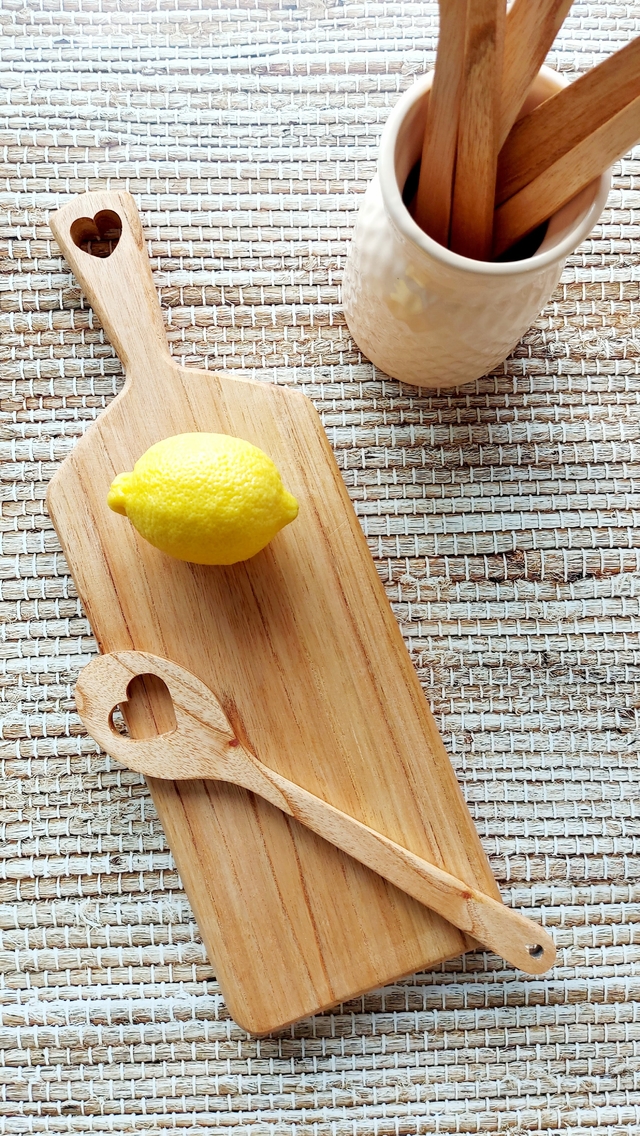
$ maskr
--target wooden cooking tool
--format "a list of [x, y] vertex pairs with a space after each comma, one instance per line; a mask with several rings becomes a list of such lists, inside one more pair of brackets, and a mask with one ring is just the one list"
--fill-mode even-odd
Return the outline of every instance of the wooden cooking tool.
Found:
[[514, 0], [506, 18], [498, 139], [498, 149], [502, 147], [525, 101], [528, 92], [545, 59], [572, 4], [572, 0]]
[[[460, 104], [464, 83], [468, 0], [440, 0], [440, 27], [433, 83], [429, 97], [418, 188], [414, 210], [416, 222], [430, 235], [444, 246], [448, 246]], [[514, 0], [505, 20], [503, 68], [500, 93], [498, 133], [496, 147], [500, 150], [525, 101], [528, 92], [571, 6], [572, 0]]]
[[[79, 442], [50, 483], [49, 509], [101, 652], [144, 650], [186, 668], [215, 693], [237, 739], [264, 765], [473, 888], [499, 900], [500, 895], [374, 565], [319, 418], [311, 403], [296, 390], [178, 366], [170, 357], [137, 209], [129, 194], [117, 192], [78, 196], [50, 220], [54, 234], [126, 368], [125, 387]], [[232, 1016], [251, 1032], [263, 1033], [474, 946], [472, 938], [260, 797], [231, 784], [210, 780], [171, 781], [149, 776], [149, 786]], [[131, 468], [150, 445], [168, 436], [195, 430], [230, 433], [263, 448], [277, 464], [286, 486], [299, 500], [300, 514], [256, 558], [231, 567], [201, 567], [172, 559], [145, 542], [126, 519], [108, 510], [105, 498], [114, 475]], [[140, 738], [174, 728], [172, 699], [157, 675], [131, 682], [125, 716], [131, 735]], [[77, 246], [115, 219], [122, 223], [122, 234], [113, 253], [102, 261]]]
[[491, 253], [496, 173], [505, 16], [506, 10], [505, 0], [468, 0], [464, 79], [460, 105], [451, 223], [450, 246], [453, 251], [475, 259], [488, 259]]
[[494, 225], [494, 255], [498, 256], [535, 228], [594, 180], [609, 166], [640, 139], [640, 96], [604, 123], [496, 210]]
[[448, 245], [460, 102], [464, 74], [466, 22], [468, 0], [440, 0], [440, 26], [435, 70], [428, 105], [419, 181], [415, 204], [415, 220], [428, 234], [444, 246]]
[[[499, 156], [496, 202], [500, 205], [543, 174], [562, 158], [623, 112], [640, 94], [640, 36], [555, 95], [545, 101], [515, 124]], [[593, 176], [606, 168], [606, 160]], [[606, 129], [602, 137], [614, 137]], [[627, 147], [634, 143], [633, 137]]]
[[[514, 965], [531, 973], [542, 973], [551, 967], [556, 953], [550, 936], [523, 916], [431, 864], [265, 766], [239, 742], [214, 694], [183, 667], [145, 652], [125, 651], [96, 657], [81, 673], [76, 686], [76, 705], [87, 730], [105, 751], [132, 769], [153, 777], [177, 780], [199, 778], [221, 779], [257, 794], [374, 871], [498, 953]], [[130, 680], [150, 673], [165, 682], [172, 700], [176, 721], [176, 730], [150, 739], [138, 740], [122, 736], [114, 726], [112, 716], [117, 704], [126, 704]]]

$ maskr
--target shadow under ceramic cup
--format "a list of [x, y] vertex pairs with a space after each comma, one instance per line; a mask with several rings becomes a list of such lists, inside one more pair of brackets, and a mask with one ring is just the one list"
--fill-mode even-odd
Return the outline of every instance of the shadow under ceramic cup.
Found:
[[[612, 180], [608, 170], [551, 217], [535, 236], [510, 253], [522, 258], [485, 262], [463, 257], [439, 245], [416, 224], [402, 196], [411, 196], [410, 177], [419, 165], [429, 94], [433, 76], [432, 72], [416, 82], [398, 101], [382, 133], [377, 174], [364, 195], [346, 262], [343, 283], [343, 305], [348, 326], [359, 348], [378, 368], [402, 382], [433, 388], [453, 387], [475, 380], [503, 362], [549, 299], [559, 281], [566, 258], [581, 243], [595, 225], [605, 205]], [[547, 67], [541, 68], [523, 109], [527, 112], [566, 85], [566, 81]]]

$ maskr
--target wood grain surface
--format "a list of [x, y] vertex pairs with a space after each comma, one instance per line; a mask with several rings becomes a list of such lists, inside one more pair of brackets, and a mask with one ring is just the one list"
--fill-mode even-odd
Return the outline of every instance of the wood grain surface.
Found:
[[488, 259], [491, 253], [498, 145], [501, 82], [506, 8], [505, 0], [468, 0], [464, 77], [460, 108], [451, 223], [450, 246], [453, 251], [475, 259]]
[[[499, 893], [405, 647], [319, 419], [311, 403], [296, 391], [177, 366], [170, 358], [137, 210], [127, 193], [95, 193], [76, 198], [51, 220], [56, 238], [126, 367], [125, 389], [80, 440], [51, 483], [47, 503], [77, 587], [102, 652], [139, 648], [170, 659], [194, 672], [216, 694], [238, 738], [268, 766], [469, 884], [498, 899]], [[453, 926], [258, 797], [229, 784], [207, 781], [172, 782], [149, 778], [150, 789], [232, 1015], [250, 1031], [262, 1033], [465, 949], [471, 941]], [[196, 566], [170, 559], [145, 542], [125, 519], [106, 508], [106, 494], [113, 476], [131, 466], [152, 443], [176, 433], [197, 429], [232, 433], [267, 450], [300, 503], [300, 516], [252, 561], [226, 568]], [[77, 248], [69, 233], [73, 222], [112, 209], [124, 223], [118, 246], [102, 261]], [[170, 712], [157, 679], [144, 679], [130, 699], [126, 716], [132, 735], [147, 736], [163, 726]]]
[[640, 95], [640, 36], [537, 107], [515, 124], [499, 155], [496, 201], [499, 206], [537, 178], [621, 112]]

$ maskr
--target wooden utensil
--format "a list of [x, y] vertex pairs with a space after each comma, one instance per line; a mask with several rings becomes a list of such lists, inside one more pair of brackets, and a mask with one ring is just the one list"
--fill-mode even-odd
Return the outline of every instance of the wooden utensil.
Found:
[[[76, 687], [76, 705], [87, 730], [105, 751], [132, 769], [153, 777], [174, 780], [204, 778], [226, 781], [257, 794], [445, 918], [525, 971], [536, 974], [549, 970], [556, 956], [551, 936], [523, 916], [431, 864], [265, 766], [239, 742], [215, 696], [195, 676], [173, 663], [145, 652], [125, 651], [97, 657], [81, 672]], [[131, 679], [150, 673], [165, 682], [173, 703], [177, 727], [170, 733], [142, 740], [123, 737], [114, 727], [112, 717], [116, 705], [126, 703]]]
[[[102, 652], [142, 649], [186, 668], [215, 693], [237, 739], [269, 768], [471, 887], [499, 900], [500, 895], [385, 594], [320, 421], [311, 403], [297, 390], [177, 366], [170, 357], [136, 206], [128, 193], [92, 193], [75, 198], [50, 220], [54, 234], [126, 368], [125, 388], [85, 434], [54, 477], [48, 495], [49, 509], [82, 601]], [[232, 1016], [252, 1033], [265, 1032], [470, 948], [473, 939], [264, 800], [234, 785], [210, 780], [171, 781], [149, 776], [149, 787]], [[203, 567], [171, 559], [143, 540], [130, 523], [106, 507], [108, 487], [116, 474], [130, 469], [152, 443], [193, 429], [229, 433], [263, 448], [273, 459], [300, 506], [299, 516], [254, 559], [231, 567]], [[173, 728], [172, 699], [156, 675], [132, 681], [125, 717], [132, 737], [144, 737]], [[123, 231], [112, 255], [101, 261], [77, 246], [116, 218]]]
[[498, 139], [498, 149], [502, 147], [525, 101], [528, 92], [553, 43], [572, 4], [572, 0], [514, 0], [506, 18]]
[[[427, 233], [446, 247], [449, 242], [449, 233], [460, 106], [465, 76], [465, 46], [469, 0], [440, 0], [440, 27], [433, 83], [429, 97], [418, 188], [414, 209], [415, 220]], [[525, 101], [528, 92], [571, 6], [572, 0], [515, 0], [506, 16], [504, 36], [504, 53], [500, 93], [497, 150], [502, 146]]]
[[494, 255], [499, 255], [535, 228], [575, 196], [640, 139], [640, 96], [616, 115], [604, 123], [496, 210], [494, 226]]
[[468, 0], [464, 79], [460, 108], [451, 223], [450, 247], [454, 251], [474, 259], [488, 259], [491, 253], [496, 174], [506, 0]]
[[[561, 91], [541, 104], [515, 124], [499, 156], [496, 201], [499, 206], [549, 170], [567, 154], [591, 138], [600, 127], [605, 127], [601, 138], [614, 140], [617, 129], [612, 123], [640, 95], [640, 36]], [[612, 161], [633, 144], [637, 138], [632, 136], [626, 147], [602, 163], [597, 164], [597, 147], [593, 151], [596, 162], [594, 177], [605, 169], [608, 161]], [[634, 121], [632, 113], [629, 122]], [[611, 122], [611, 129], [605, 128]]]
[[440, 0], [440, 26], [436, 62], [433, 83], [429, 96], [419, 181], [415, 204], [415, 220], [428, 234], [444, 246], [448, 246], [460, 102], [464, 77], [466, 24], [468, 0]]

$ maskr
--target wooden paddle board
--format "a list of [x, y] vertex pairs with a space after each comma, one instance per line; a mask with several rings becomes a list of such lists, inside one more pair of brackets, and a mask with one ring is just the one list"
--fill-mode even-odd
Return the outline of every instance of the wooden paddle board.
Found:
[[[51, 219], [53, 233], [126, 368], [126, 386], [80, 440], [51, 482], [47, 504], [101, 652], [139, 649], [170, 659], [194, 673], [216, 694], [237, 736], [267, 766], [491, 896], [499, 893], [318, 416], [310, 401], [295, 390], [176, 365], [171, 359], [136, 205], [130, 194], [105, 192], [78, 196]], [[170, 782], [149, 778], [149, 786], [231, 1015], [251, 1033], [265, 1033], [474, 946], [458, 929], [259, 798], [237, 787], [212, 781]], [[230, 567], [201, 567], [172, 559], [143, 540], [127, 519], [110, 511], [105, 502], [111, 481], [160, 439], [191, 430], [230, 433], [260, 446], [275, 462], [300, 506], [299, 516], [253, 559]], [[148, 678], [131, 690], [125, 713], [131, 734], [140, 737], [163, 731], [171, 721], [172, 704], [159, 678]], [[87, 240], [121, 224], [123, 231], [112, 254], [101, 259], [87, 250]]]

